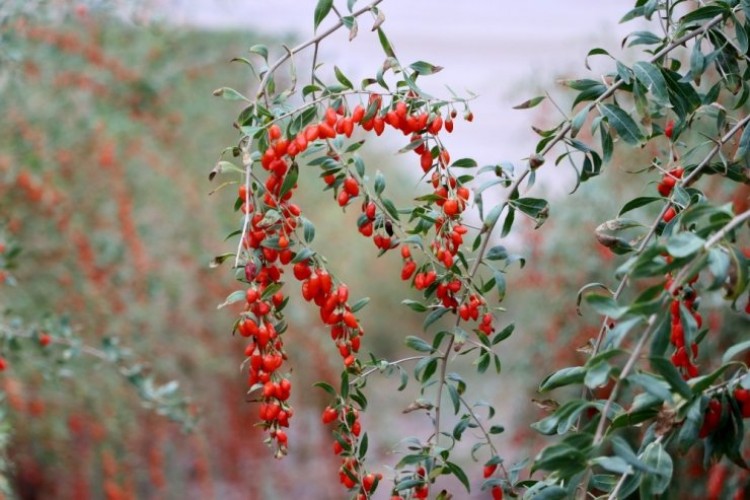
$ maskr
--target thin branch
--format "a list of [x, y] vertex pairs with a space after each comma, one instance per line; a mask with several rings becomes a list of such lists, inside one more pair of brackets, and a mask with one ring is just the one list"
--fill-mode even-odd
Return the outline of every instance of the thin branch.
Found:
[[[265, 90], [268, 82], [271, 77], [279, 67], [285, 63], [290, 57], [312, 45], [316, 45], [321, 41], [337, 31], [344, 26], [343, 22], [340, 18], [334, 25], [312, 38], [304, 42], [289, 50], [286, 54], [282, 56], [271, 65], [260, 81], [258, 90], [255, 97], [256, 102], [265, 94]], [[369, 11], [384, 0], [375, 0], [368, 5], [352, 13], [351, 16], [355, 18]]]

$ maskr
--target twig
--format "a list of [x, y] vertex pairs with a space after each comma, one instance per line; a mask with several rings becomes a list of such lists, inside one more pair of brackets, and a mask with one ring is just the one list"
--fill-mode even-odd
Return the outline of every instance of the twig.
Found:
[[[274, 72], [291, 57], [295, 54], [314, 44], [316, 45], [321, 41], [329, 36], [345, 25], [340, 18], [333, 26], [308, 40], [287, 51], [287, 53], [279, 58], [269, 68], [260, 81], [258, 90], [255, 97], [256, 102], [264, 95], [267, 84]], [[351, 16], [356, 18], [369, 11], [384, 0], [375, 0], [366, 6], [352, 13]]]

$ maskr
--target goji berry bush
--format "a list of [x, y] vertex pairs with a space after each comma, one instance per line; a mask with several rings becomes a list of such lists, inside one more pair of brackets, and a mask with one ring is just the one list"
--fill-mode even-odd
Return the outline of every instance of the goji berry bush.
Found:
[[[291, 308], [314, 307], [339, 356], [340, 377], [315, 384], [329, 399], [320, 419], [329, 430], [341, 488], [355, 498], [464, 498], [477, 488], [493, 498], [654, 497], [681, 491], [699, 498], [744, 497], [743, 419], [750, 416], [750, 378], [747, 373], [748, 256], [748, 96], [748, 1], [637, 1], [622, 21], [639, 20], [649, 27], [626, 36], [621, 55], [595, 47], [580, 58], [605, 58], [611, 71], [563, 82], [573, 95], [568, 112], [554, 101], [563, 119], [532, 129], [540, 138], [528, 157], [481, 166], [466, 152], [448, 151], [442, 139], [459, 127], [472, 127], [471, 96], [427, 94], [419, 84], [441, 69], [428, 61], [401, 61], [388, 36], [381, 2], [319, 0], [311, 14], [314, 36], [272, 58], [266, 45], [252, 45], [250, 58], [236, 58], [256, 79], [251, 93], [221, 86], [214, 94], [244, 106], [233, 124], [239, 134], [237, 142], [225, 149], [211, 174], [236, 187], [237, 228], [229, 235], [237, 247], [215, 259], [230, 265], [239, 285], [221, 305], [243, 304], [232, 331], [242, 338], [243, 372], [272, 456], [293, 455], [296, 444], [286, 432], [296, 421], [289, 397], [310, 385], [296, 378], [287, 356], [297, 348], [288, 338], [286, 315]], [[534, 273], [538, 262], [503, 241], [546, 231], [557, 210], [535, 183], [556, 175], [555, 168], [572, 168], [576, 181], [571, 198], [582, 183], [606, 185], [613, 163], [626, 155], [639, 161], [626, 167], [638, 189], [619, 207], [604, 202], [588, 235], [598, 242], [603, 281], [581, 281], [568, 301], [568, 310], [598, 317], [599, 326], [592, 329], [574, 315], [557, 320], [576, 337], [555, 347], [568, 355], [541, 350], [540, 365], [564, 358], [571, 364], [546, 374], [538, 383], [545, 415], [530, 425], [544, 440], [530, 459], [510, 463], [496, 440], [505, 429], [495, 408], [478, 400], [476, 386], [502, 387], [501, 357], [515, 330], [523, 327], [505, 307], [509, 273]], [[359, 317], [368, 299], [359, 299], [333, 261], [320, 252], [314, 223], [298, 194], [317, 189], [329, 194], [330, 203], [359, 218], [341, 229], [341, 238], [367, 237], [377, 250], [372, 259], [396, 252], [401, 264], [390, 269], [391, 279], [403, 282], [403, 309], [423, 316], [422, 331], [403, 331], [403, 341], [413, 354], [396, 360], [361, 349], [369, 328]], [[367, 453], [378, 439], [362, 422], [369, 411], [367, 380], [380, 375], [400, 377], [399, 391], [412, 391], [413, 405], [392, 419], [426, 418], [430, 425], [415, 436], [404, 437], [390, 463], [372, 463]], [[387, 173], [364, 159], [361, 148], [389, 131], [403, 134], [402, 150], [427, 188], [401, 203], [393, 198]], [[338, 29], [360, 37], [366, 25], [384, 50], [368, 78], [356, 83], [331, 62], [318, 60], [318, 49]], [[708, 468], [724, 458], [725, 466], [687, 486], [677, 478], [680, 467]], [[559, 244], [582, 247], [580, 228], [572, 226]], [[476, 466], [461, 466], [455, 457], [467, 441]], [[550, 266], [537, 284], [564, 274], [566, 267]], [[517, 107], [532, 109], [552, 96], [530, 97]], [[543, 315], [545, 304], [526, 306]]]

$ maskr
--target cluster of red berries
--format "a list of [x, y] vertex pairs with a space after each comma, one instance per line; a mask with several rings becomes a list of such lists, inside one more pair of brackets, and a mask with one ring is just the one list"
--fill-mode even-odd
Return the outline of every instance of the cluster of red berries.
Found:
[[[358, 221], [358, 229], [361, 234], [366, 237], [372, 237], [376, 247], [384, 251], [394, 248], [399, 244], [398, 240], [392, 238], [393, 234], [392, 223], [388, 218], [384, 216], [378, 221], [378, 213], [376, 204], [371, 201], [363, 203], [362, 212]], [[380, 229], [384, 230], [376, 233], [376, 229]]]
[[[335, 455], [340, 455], [345, 451], [350, 451], [353, 444], [359, 437], [361, 433], [361, 427], [358, 410], [352, 406], [345, 407], [339, 410], [329, 406], [324, 409], [321, 420], [326, 425], [336, 422], [339, 435], [333, 444], [333, 451]], [[351, 490], [356, 488], [360, 490], [358, 498], [364, 499], [374, 492], [378, 484], [382, 479], [382, 474], [364, 473], [362, 464], [353, 454], [347, 453], [342, 460], [342, 464], [339, 470], [339, 480], [346, 488]], [[346, 444], [346, 448], [342, 445], [342, 441]]]
[[[411, 498], [416, 499], [421, 499], [428, 498], [429, 492], [429, 484], [426, 479], [427, 473], [424, 467], [419, 466], [415, 472], [414, 479], [422, 482], [416, 486], [412, 489], [412, 493]], [[391, 498], [391, 500], [404, 500], [404, 497], [395, 492], [394, 493]]]
[[335, 287], [330, 274], [323, 268], [312, 269], [308, 260], [296, 263], [293, 270], [295, 277], [302, 282], [302, 295], [305, 300], [314, 302], [319, 308], [321, 321], [331, 327], [331, 338], [335, 342], [347, 368], [354, 367], [356, 360], [355, 354], [359, 351], [361, 343], [361, 337], [365, 333], [348, 302], [349, 296], [349, 290], [346, 284], [341, 284]]
[[[701, 315], [696, 309], [696, 300], [697, 296], [693, 287], [698, 278], [697, 274], [690, 281], [687, 287], [682, 287], [675, 291], [676, 298], [672, 302], [670, 307], [671, 321], [671, 328], [670, 341], [675, 350], [671, 358], [672, 363], [682, 372], [684, 378], [688, 379], [698, 376], [698, 368], [694, 362], [698, 354], [698, 345], [694, 341], [687, 347], [685, 341], [683, 320], [681, 312], [681, 304], [694, 319], [699, 330], [704, 322]], [[668, 290], [672, 285], [672, 279], [668, 278], [665, 286]]]
[[[486, 304], [483, 298], [475, 294], [471, 294], [466, 302], [458, 308], [458, 313], [462, 320], [467, 321], [472, 320], [476, 321], [479, 319], [480, 311], [486, 309]], [[493, 324], [494, 318], [490, 312], [484, 312], [479, 327], [478, 325], [478, 330], [489, 336], [494, 332], [494, 328]]]
[[[665, 173], [657, 187], [658, 192], [664, 197], [668, 197], [671, 193], [678, 180], [682, 178], [685, 170], [681, 167], [677, 167]], [[670, 222], [678, 214], [674, 205], [670, 205], [666, 212], [664, 214], [662, 218], [665, 223]]]
[[261, 298], [266, 285], [262, 285], [252, 286], [246, 291], [247, 310], [237, 325], [237, 331], [244, 337], [252, 339], [245, 349], [245, 354], [249, 360], [248, 384], [252, 390], [260, 388], [260, 396], [259, 418], [276, 444], [277, 455], [284, 456], [288, 442], [286, 433], [281, 429], [289, 426], [289, 420], [294, 412], [288, 403], [292, 386], [289, 379], [279, 373], [279, 369], [286, 358], [282, 341], [273, 322], [274, 313], [279, 312], [283, 306], [285, 301], [281, 292], [274, 293], [270, 301]]
[[722, 411], [723, 405], [719, 399], [712, 398], [708, 403], [702, 425], [699, 431], [699, 438], [705, 438], [718, 428], [721, 421]]
[[[490, 478], [494, 474], [497, 469], [498, 465], [497, 463], [489, 463], [484, 466], [483, 471], [483, 477], [486, 479]], [[503, 500], [503, 489], [498, 485], [494, 485], [491, 490], [491, 495], [493, 500]]]
[[[725, 406], [719, 398], [713, 398], [709, 400], [702, 425], [699, 431], [699, 438], [705, 438], [718, 429], [721, 423], [722, 414]], [[738, 407], [743, 418], [750, 418], [750, 390], [737, 386], [733, 391], [732, 395], [734, 400]]]

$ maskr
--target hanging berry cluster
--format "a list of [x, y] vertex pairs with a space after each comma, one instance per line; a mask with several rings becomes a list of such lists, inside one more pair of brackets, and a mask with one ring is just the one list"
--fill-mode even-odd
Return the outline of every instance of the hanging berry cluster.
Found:
[[[672, 362], [681, 372], [686, 380], [698, 376], [698, 368], [695, 362], [698, 355], [698, 344], [691, 337], [689, 345], [686, 345], [686, 327], [685, 322], [690, 321], [695, 324], [688, 327], [690, 331], [699, 330], [702, 326], [702, 316], [697, 310], [697, 296], [694, 287], [699, 275], [695, 275], [686, 286], [678, 288], [674, 293], [675, 297], [670, 306], [671, 327], [670, 340], [675, 350], [671, 358]], [[667, 289], [671, 288], [671, 277], [667, 281]]]
[[[301, 284], [302, 297], [318, 306], [321, 322], [330, 328], [330, 335], [342, 358], [344, 372], [359, 375], [363, 366], [357, 358], [364, 331], [355, 313], [363, 304], [349, 304], [349, 287], [335, 279], [310, 246], [315, 230], [292, 199], [297, 186], [300, 157], [324, 153], [306, 164], [323, 168], [321, 176], [341, 208], [363, 196], [357, 229], [383, 252], [400, 246], [404, 264], [400, 278], [458, 316], [458, 321], [478, 321], [477, 331], [487, 335], [494, 333], [493, 318], [482, 295], [471, 292], [473, 275], [456, 267], [468, 228], [459, 220], [469, 201], [470, 191], [451, 173], [450, 156], [437, 137], [442, 130], [453, 131], [454, 109], [444, 118], [440, 107], [453, 105], [443, 101], [431, 105], [411, 92], [393, 96], [390, 105], [383, 107], [383, 95], [370, 94], [366, 107], [360, 103], [351, 110], [341, 98], [331, 103], [317, 121], [309, 108], [304, 123], [292, 117], [287, 124], [274, 121], [264, 124], [254, 136], [246, 136], [235, 154], [242, 155], [246, 169], [235, 206], [243, 215], [241, 243], [236, 260], [241, 272], [237, 278], [250, 286], [242, 293], [247, 306], [236, 324], [236, 331], [251, 340], [245, 351], [249, 366], [248, 381], [253, 399], [260, 403], [260, 425], [270, 433], [267, 442], [274, 447], [279, 458], [287, 452], [288, 440], [285, 430], [293, 413], [289, 401], [292, 385], [283, 367], [286, 356], [282, 335], [286, 328], [283, 311], [288, 299], [282, 292], [284, 269], [290, 265], [294, 276]], [[418, 155], [422, 172], [431, 173], [432, 195], [425, 197], [424, 210], [436, 214], [428, 226], [422, 218], [410, 234], [426, 234], [434, 228], [434, 237], [426, 250], [418, 237], [406, 238], [408, 232], [400, 227], [396, 208], [382, 196], [385, 180], [377, 176], [373, 192], [368, 191], [363, 170], [354, 160], [341, 158], [353, 149], [340, 152], [342, 138], [350, 138], [356, 129], [381, 135], [388, 126], [411, 138], [407, 148]], [[359, 413], [363, 401], [353, 401], [343, 390], [335, 407], [328, 407], [323, 415], [323, 423], [338, 422], [334, 434], [334, 452], [343, 458], [339, 476], [344, 487], [366, 497], [375, 489], [380, 477], [364, 470]], [[413, 248], [424, 249], [424, 263], [418, 264], [411, 254]], [[428, 490], [425, 484], [414, 488], [413, 498], [423, 498]], [[258, 163], [265, 173], [264, 179], [252, 167]]]

